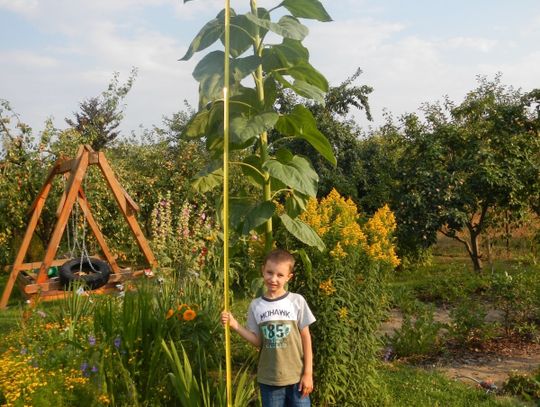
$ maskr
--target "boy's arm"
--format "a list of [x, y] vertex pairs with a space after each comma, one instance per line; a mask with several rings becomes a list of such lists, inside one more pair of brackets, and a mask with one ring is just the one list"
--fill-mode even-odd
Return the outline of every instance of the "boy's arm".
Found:
[[313, 356], [311, 338], [309, 326], [305, 326], [300, 332], [304, 356], [304, 369], [302, 377], [299, 386], [299, 391], [301, 391], [303, 397], [309, 395], [313, 390]]
[[261, 338], [254, 333], [245, 328], [241, 325], [238, 322], [231, 313], [222, 312], [221, 317], [221, 321], [224, 326], [228, 321], [230, 328], [237, 332], [238, 334], [249, 342], [256, 347], [260, 349], [261, 343]]

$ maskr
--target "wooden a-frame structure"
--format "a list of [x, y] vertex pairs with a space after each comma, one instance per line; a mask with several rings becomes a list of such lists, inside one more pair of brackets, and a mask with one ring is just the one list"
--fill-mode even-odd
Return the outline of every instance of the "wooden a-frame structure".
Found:
[[[37, 294], [45, 300], [51, 300], [64, 297], [66, 294], [57, 278], [49, 278], [48, 269], [52, 266], [60, 266], [71, 259], [55, 259], [56, 254], [62, 237], [75, 203], [78, 203], [112, 271], [107, 285], [95, 291], [102, 292], [114, 290], [116, 284], [142, 274], [142, 271], [121, 270], [107, 245], [103, 235], [91, 212], [89, 205], [82, 187], [82, 182], [87, 170], [90, 165], [97, 165], [111, 190], [122, 214], [129, 225], [142, 252], [150, 267], [157, 267], [157, 262], [143, 233], [135, 217], [135, 213], [139, 210], [138, 206], [122, 187], [116, 178], [103, 153], [94, 151], [89, 145], [81, 145], [78, 150], [76, 158], [72, 159], [61, 159], [57, 160], [47, 177], [38, 195], [29, 210], [31, 216], [21, 245], [18, 252], [0, 302], [0, 310], [6, 307], [14, 285], [16, 281], [25, 297], [32, 299]], [[42, 262], [23, 263], [43, 208], [52, 186], [52, 181], [56, 175], [68, 176], [67, 184], [57, 209], [57, 221]], [[37, 273], [31, 272], [38, 269]]]

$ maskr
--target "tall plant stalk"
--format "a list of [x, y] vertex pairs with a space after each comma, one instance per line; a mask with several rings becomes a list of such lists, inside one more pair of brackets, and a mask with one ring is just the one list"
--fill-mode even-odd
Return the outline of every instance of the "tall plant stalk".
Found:
[[[317, 124], [310, 110], [300, 102], [285, 114], [279, 113], [276, 102], [281, 89], [289, 89], [306, 100], [310, 99], [324, 104], [324, 96], [328, 89], [327, 79], [309, 63], [309, 53], [302, 43], [309, 30], [299, 19], [332, 21], [319, 0], [281, 0], [271, 9], [259, 7], [256, 0], [250, 0], [250, 11], [239, 15], [232, 9], [223, 10], [213, 19], [206, 23], [191, 43], [182, 60], [188, 60], [196, 53], [221, 40], [224, 46], [229, 41], [226, 52], [218, 50], [207, 53], [196, 66], [192, 76], [199, 82], [199, 110], [187, 127], [184, 136], [203, 139], [212, 157], [220, 157], [226, 149], [243, 151], [243, 161], [228, 164], [240, 165], [245, 180], [260, 190], [255, 196], [247, 186], [238, 185], [239, 192], [230, 202], [230, 226], [238, 234], [264, 234], [266, 251], [272, 249], [274, 222], [279, 221], [287, 231], [305, 244], [324, 250], [324, 244], [315, 231], [297, 217], [303, 212], [310, 197], [317, 196], [318, 176], [307, 158], [293, 153], [282, 144], [280, 148], [270, 145], [269, 134], [272, 129], [272, 143], [281, 139], [301, 139], [310, 144], [325, 158], [335, 165], [336, 161], [329, 141], [317, 128]], [[197, 176], [193, 184], [202, 193], [223, 185], [226, 168], [222, 162], [216, 160]], [[265, 37], [270, 32], [282, 38], [282, 43], [265, 43]], [[228, 112], [228, 143], [224, 143], [224, 109]], [[285, 10], [291, 15], [280, 14], [278, 22], [272, 20], [272, 12]], [[226, 104], [222, 92], [224, 83], [229, 83]], [[247, 86], [244, 78], [253, 77], [254, 87]], [[285, 206], [285, 212], [278, 212], [276, 202]]]

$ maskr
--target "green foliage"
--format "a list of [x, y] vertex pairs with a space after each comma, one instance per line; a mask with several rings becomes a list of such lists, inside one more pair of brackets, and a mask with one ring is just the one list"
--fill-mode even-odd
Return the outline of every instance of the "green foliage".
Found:
[[421, 357], [432, 356], [438, 353], [441, 349], [442, 341], [440, 331], [445, 325], [434, 320], [434, 306], [417, 302], [415, 308], [411, 314], [408, 313], [404, 314], [402, 326], [389, 340], [396, 357]]
[[[221, 369], [217, 378], [212, 379], [209, 375], [203, 376], [207, 371], [200, 370], [197, 376], [192, 369], [191, 364], [184, 348], [182, 348], [182, 359], [179, 356], [174, 342], [170, 341], [169, 345], [164, 341], [162, 341], [162, 346], [167, 356], [172, 372], [167, 373], [175, 390], [176, 398], [182, 407], [214, 407], [227, 406], [226, 389], [223, 379], [223, 375]], [[255, 391], [254, 381], [250, 377], [246, 369], [239, 371], [234, 379], [233, 386], [233, 397], [230, 406], [237, 407], [243, 407], [248, 406], [254, 397]]]
[[502, 323], [507, 335], [510, 334], [514, 329], [538, 317], [538, 296], [540, 284], [537, 274], [534, 269], [530, 270], [518, 268], [513, 270], [506, 270], [502, 269], [494, 271], [491, 276], [491, 285], [489, 294], [494, 303], [503, 313], [503, 318]]
[[81, 136], [84, 144], [90, 144], [94, 150], [99, 150], [110, 145], [121, 134], [117, 130], [123, 117], [122, 107], [120, 104], [130, 91], [135, 79], [137, 73], [137, 69], [132, 69], [130, 76], [125, 84], [120, 85], [118, 78], [119, 74], [115, 73], [111, 82], [107, 90], [102, 93], [99, 97], [94, 97], [86, 100], [80, 103], [81, 113], [75, 113], [74, 120], [66, 118], [66, 123], [78, 132]]
[[470, 347], [477, 347], [490, 340], [495, 336], [497, 326], [492, 323], [486, 322], [487, 313], [486, 306], [478, 300], [465, 298], [454, 307], [450, 312], [451, 323], [449, 325], [449, 334], [450, 338], [462, 346], [463, 345]]
[[508, 379], [504, 383], [502, 389], [504, 393], [518, 396], [528, 401], [536, 402], [536, 403], [540, 402], [540, 370], [537, 369], [536, 371], [529, 375], [511, 373]]
[[379, 346], [375, 333], [383, 316], [383, 311], [386, 301], [384, 286], [388, 270], [382, 265], [369, 260], [366, 256], [358, 252], [349, 255], [345, 261], [325, 255], [318, 255], [313, 249], [309, 254], [313, 264], [312, 268], [298, 266], [295, 279], [291, 285], [291, 289], [302, 294], [306, 299], [318, 321], [310, 327], [313, 344], [315, 373], [314, 378], [317, 391], [312, 395], [315, 405], [332, 406], [387, 405], [385, 385], [379, 379], [376, 368], [376, 362]]
[[[225, 81], [225, 58], [229, 58], [230, 70], [229, 87], [230, 101], [230, 150], [239, 150], [243, 157], [236, 164], [240, 165], [244, 174], [262, 197], [258, 199], [255, 194], [242, 189], [233, 200], [238, 217], [231, 213], [231, 223], [239, 234], [248, 234], [253, 230], [261, 231], [264, 226], [266, 251], [272, 247], [272, 220], [281, 219], [288, 231], [309, 245], [321, 246], [308, 226], [296, 218], [298, 210], [287, 208], [287, 217], [275, 218], [275, 208], [269, 203], [291, 195], [303, 201], [316, 193], [319, 178], [309, 160], [283, 147], [277, 148], [272, 145], [282, 140], [302, 139], [335, 166], [336, 160], [329, 141], [319, 130], [315, 119], [309, 109], [297, 103], [286, 113], [281, 113], [276, 109], [278, 89], [287, 89], [304, 98], [322, 102], [328, 89], [328, 82], [309, 62], [309, 51], [301, 44], [309, 31], [298, 18], [331, 21], [319, 0], [303, 0], [295, 2], [285, 0], [272, 9], [257, 8], [256, 1], [250, 1], [250, 12], [240, 15], [231, 9], [231, 34], [229, 56], [219, 50], [211, 51], [201, 59], [193, 71], [193, 76], [199, 83], [199, 110], [188, 125], [185, 132], [187, 138], [204, 138], [208, 152], [214, 157], [220, 157], [223, 150], [223, 107], [222, 91]], [[201, 29], [192, 42], [182, 60], [188, 60], [197, 52], [203, 51], [219, 40], [224, 44], [225, 12], [221, 12]], [[221, 185], [222, 171], [218, 162], [202, 172], [194, 185], [203, 193]], [[264, 41], [268, 32], [282, 38], [282, 42], [275, 44]], [[280, 15], [278, 22], [272, 21], [272, 12], [287, 11], [292, 15]], [[270, 145], [267, 133], [273, 129], [275, 136]], [[247, 83], [248, 75], [254, 80], [251, 88]]]
[[389, 365], [381, 369], [381, 379], [388, 385], [391, 401], [390, 405], [397, 407], [407, 407], [411, 406], [424, 407], [442, 406], [463, 407], [477, 406], [482, 407], [514, 407], [523, 406], [522, 402], [513, 398], [496, 396], [488, 394], [484, 391], [445, 377], [441, 374], [423, 369], [409, 367], [398, 364], [396, 365]]

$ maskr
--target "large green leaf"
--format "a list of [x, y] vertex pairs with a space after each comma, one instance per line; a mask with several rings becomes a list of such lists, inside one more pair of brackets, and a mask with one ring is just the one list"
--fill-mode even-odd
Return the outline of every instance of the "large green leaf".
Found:
[[230, 123], [231, 137], [231, 142], [238, 144], [242, 144], [246, 143], [274, 126], [280, 116], [274, 112], [267, 112], [252, 117], [240, 116], [233, 118]]
[[308, 200], [311, 198], [307, 195], [302, 194], [297, 191], [294, 191], [288, 195], [285, 201], [285, 209], [287, 213], [291, 218], [295, 218], [305, 211]]
[[318, 249], [322, 252], [325, 248], [325, 244], [313, 229], [308, 225], [298, 219], [293, 219], [286, 214], [279, 215], [281, 220], [286, 229], [295, 237], [299, 240], [308, 245], [314, 247]]
[[309, 143], [327, 160], [335, 166], [337, 162], [333, 153], [332, 148], [328, 140], [317, 128], [316, 122], [310, 111], [302, 105], [295, 106], [290, 114], [281, 116], [275, 126], [275, 129], [285, 136], [295, 136], [305, 140]]
[[306, 98], [311, 99], [315, 101], [320, 104], [324, 104], [325, 98], [325, 92], [315, 86], [301, 80], [297, 80], [292, 84], [291, 88], [299, 95]]
[[229, 202], [229, 221], [231, 225], [238, 233], [242, 233], [243, 226], [246, 214], [250, 212], [254, 208], [255, 204], [251, 197], [245, 196], [236, 196], [231, 198]]
[[318, 176], [307, 159], [299, 156], [295, 156], [290, 160], [275, 158], [271, 158], [263, 164], [263, 168], [273, 177], [277, 179], [286, 185], [304, 194], [311, 196], [316, 196], [318, 180]]
[[324, 92], [328, 92], [328, 83], [325, 77], [308, 62], [306, 61], [301, 61], [294, 66], [286, 70], [285, 75], [289, 75], [297, 80], [301, 80], [315, 86]]
[[186, 61], [192, 57], [194, 53], [202, 50], [208, 47], [218, 40], [223, 35], [224, 29], [224, 11], [222, 10], [217, 17], [211, 20], [203, 26], [203, 27], [192, 41], [185, 55], [179, 60]]
[[272, 217], [274, 213], [276, 208], [274, 203], [270, 201], [265, 201], [250, 210], [245, 219], [243, 225], [243, 234], [247, 235], [252, 230], [263, 224]]
[[262, 165], [261, 167], [260, 157], [256, 155], [251, 155], [247, 157], [242, 161], [248, 165], [241, 165], [242, 172], [248, 179], [251, 183], [260, 188], [263, 186], [265, 181], [263, 176], [261, 175], [262, 171]]
[[190, 138], [198, 138], [202, 137], [206, 135], [206, 131], [208, 124], [210, 113], [209, 109], [203, 109], [196, 114], [190, 121], [187, 125], [184, 131], [184, 135]]
[[328, 22], [332, 20], [320, 1], [316, 0], [285, 0], [279, 5], [286, 7], [293, 16], [300, 18], [315, 19], [324, 22]]
[[[206, 55], [196, 66], [193, 72], [193, 77], [200, 82], [200, 86], [199, 91], [201, 100], [212, 100], [221, 97], [224, 84], [224, 51], [213, 51]], [[258, 67], [260, 61], [258, 57], [254, 55], [244, 58], [231, 59], [230, 64], [231, 80], [237, 83], [250, 74]]]
[[[237, 57], [241, 55], [251, 47], [255, 41], [256, 29], [256, 25], [252, 22], [244, 15], [239, 15], [237, 16], [231, 17], [230, 34], [230, 52], [232, 57]], [[224, 36], [221, 36], [221, 41], [224, 45]]]
[[271, 72], [277, 70], [281, 71], [285, 69], [291, 68], [309, 60], [309, 51], [304, 47], [300, 41], [285, 38], [282, 43], [269, 46], [263, 50], [262, 59], [262, 64], [264, 72]]
[[301, 41], [308, 35], [309, 29], [298, 21], [296, 18], [289, 16], [284, 16], [276, 23], [266, 19], [258, 17], [251, 13], [247, 13], [245, 16], [253, 23], [267, 30], [269, 30], [285, 38]]
[[210, 164], [196, 176], [192, 183], [193, 188], [199, 192], [204, 193], [209, 191], [223, 184], [223, 172], [222, 163], [218, 161], [215, 161]]

